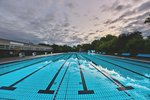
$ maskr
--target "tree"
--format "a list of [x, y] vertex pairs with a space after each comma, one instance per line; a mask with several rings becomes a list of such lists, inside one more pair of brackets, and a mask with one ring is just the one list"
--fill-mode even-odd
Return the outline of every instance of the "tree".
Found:
[[148, 37], [146, 38], [150, 40], [150, 36], [146, 36]]
[[133, 31], [135, 32], [132, 32], [128, 34], [127, 35], [127, 39], [136, 39], [134, 38], [139, 39], [143, 39], [142, 32], [137, 31]]
[[116, 52], [120, 53], [125, 52], [127, 51], [125, 45], [126, 47], [127, 39], [128, 41], [127, 36], [129, 34], [125, 33], [122, 33], [124, 34], [120, 34], [118, 37], [116, 41], [117, 41], [116, 44]]
[[139, 54], [137, 53], [142, 53], [144, 50], [144, 40], [142, 39], [133, 38], [135, 39], [131, 39], [127, 42], [126, 47], [128, 49], [128, 53], [129, 52], [134, 55]]
[[143, 49], [144, 53], [150, 53], [150, 38], [147, 38], [144, 43], [144, 51]]
[[84, 52], [88, 52], [87, 51], [92, 49], [91, 45], [89, 44], [84, 44], [82, 45], [82, 49]]
[[99, 47], [101, 43], [100, 44], [100, 40], [94, 40], [91, 44], [91, 48], [97, 51], [98, 52], [99, 51]]
[[107, 35], [106, 37], [102, 37], [100, 40], [96, 40], [92, 42], [92, 48], [93, 46], [96, 51], [111, 53], [114, 53], [116, 49], [115, 50], [116, 46], [116, 41], [117, 37], [112, 35]]
[[150, 14], [148, 18], [147, 17], [144, 23], [150, 23]]

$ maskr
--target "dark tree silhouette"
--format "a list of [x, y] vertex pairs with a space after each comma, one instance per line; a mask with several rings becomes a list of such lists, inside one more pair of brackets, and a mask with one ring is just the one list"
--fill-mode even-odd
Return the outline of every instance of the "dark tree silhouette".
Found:
[[148, 18], [147, 17], [144, 23], [149, 23], [150, 25], [150, 14]]

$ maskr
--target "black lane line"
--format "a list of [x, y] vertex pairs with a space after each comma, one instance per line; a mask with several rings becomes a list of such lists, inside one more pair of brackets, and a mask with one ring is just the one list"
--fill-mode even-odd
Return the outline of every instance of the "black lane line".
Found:
[[144, 68], [149, 68], [150, 70], [150, 67], [143, 65], [137, 64], [130, 62], [122, 60], [124, 59], [121, 60], [117, 58], [111, 57], [106, 57], [109, 59], [116, 60], [120, 62], [128, 63], [134, 65]]
[[42, 90], [39, 90], [38, 93], [47, 94], [54, 94], [55, 90], [51, 90], [51, 88], [53, 84], [55, 81], [55, 80], [57, 77], [59, 73], [67, 61], [72, 55], [71, 54], [61, 66], [53, 78], [49, 84], [46, 89]]
[[13, 87], [19, 83], [32, 75], [37, 72], [44, 68], [53, 62], [54, 62], [60, 59], [61, 58], [63, 57], [58, 57], [60, 58], [57, 58], [51, 62], [47, 64], [36, 70], [26, 76], [19, 80], [9, 86], [4, 86], [0, 87], [0, 89], [5, 90], [12, 90], [12, 91], [16, 89], [16, 87]]
[[79, 59], [76, 53], [76, 56], [77, 58], [80, 71], [80, 75], [81, 77], [83, 90], [78, 91], [78, 94], [94, 94], [94, 91], [92, 90], [88, 90], [87, 87], [84, 76], [82, 70], [81, 66], [80, 68], [81, 65], [79, 61]]
[[65, 96], [64, 100], [66, 100], [67, 96], [67, 91], [68, 93], [67, 89], [68, 90], [69, 81], [70, 77], [70, 72], [69, 72], [67, 81], [67, 85], [65, 93]]
[[68, 69], [70, 65], [70, 61], [65, 71], [65, 73], [64, 73], [62, 78], [57, 89], [55, 94], [53, 100], [56, 100], [56, 97], [60, 88], [61, 85], [64, 79]]
[[150, 77], [144, 75], [135, 71], [129, 69], [121, 66], [117, 64], [113, 63], [103, 59], [97, 58], [99, 57], [92, 56], [92, 57], [97, 59], [100, 60], [101, 60], [105, 62], [109, 63], [116, 66], [117, 67], [121, 68], [133, 73], [141, 76], [145, 78], [150, 79]]
[[[13, 65], [18, 65], [21, 64], [21, 60], [19, 63], [18, 61], [17, 64], [15, 63], [17, 62], [14, 62], [10, 65], [8, 65], [1, 67], [1, 66], [0, 64], [0, 69], [1, 69], [13, 66]], [[5, 65], [4, 63], [3, 65]]]
[[1, 76], [8, 74], [12, 72], [26, 68], [39, 63], [46, 61], [47, 60], [43, 60], [41, 61], [35, 62], [31, 64], [18, 68], [15, 69], [1, 74], [0, 75]]
[[[132, 86], [125, 86], [120, 81], [114, 78], [109, 74], [106, 71], [103, 70], [98, 67], [96, 67], [96, 66], [99, 66], [96, 63], [89, 59], [89, 58], [86, 57], [87, 57], [82, 55], [83, 57], [86, 58], [88, 61], [92, 62], [93, 64], [89, 63], [92, 67], [94, 67], [97, 71], [100, 72], [101, 74], [104, 75], [106, 78], [108, 78], [111, 82], [113, 82], [114, 84], [117, 85], [118, 87], [117, 89], [120, 91], [124, 91], [128, 96], [132, 96], [124, 90], [132, 90], [132, 89], [135, 89]], [[95, 66], [95, 65], [97, 65]], [[94, 65], [93, 65], [94, 64]]]

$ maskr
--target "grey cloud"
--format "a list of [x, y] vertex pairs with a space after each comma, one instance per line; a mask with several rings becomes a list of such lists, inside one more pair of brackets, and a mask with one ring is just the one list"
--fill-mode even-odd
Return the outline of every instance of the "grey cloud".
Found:
[[93, 35], [97, 34], [95, 33], [88, 33], [85, 37], [84, 35], [84, 40], [88, 41], [90, 36]]
[[89, 35], [94, 35], [96, 33], [89, 33]]
[[94, 24], [94, 26], [99, 26], [101, 24]]
[[[108, 9], [118, 11], [120, 12], [116, 13], [115, 14], [115, 15], [121, 12], [118, 10], [122, 10], [125, 9], [125, 11], [119, 16], [117, 18], [113, 19], [109, 19], [104, 22], [105, 25], [108, 26], [112, 24], [114, 24], [118, 22], [122, 22], [127, 23], [130, 21], [135, 20], [141, 20], [143, 18], [144, 20], [143, 15], [140, 16], [139, 14], [139, 16], [134, 18], [130, 18], [126, 19], [125, 17], [128, 17], [133, 15], [136, 14], [140, 13], [142, 11], [147, 11], [145, 10], [150, 9], [150, 1], [145, 1], [147, 2], [141, 1], [141, 5], [136, 7], [136, 8], [128, 10], [127, 10], [124, 8], [129, 8], [132, 6], [130, 4], [126, 5], [121, 5], [118, 1], [119, 0], [116, 0], [116, 3], [115, 1], [113, 5], [112, 3], [112, 6]], [[132, 0], [134, 1], [132, 2], [140, 2], [138, 1]], [[145, 14], [144, 15], [145, 17]], [[140, 17], [142, 18], [139, 18]]]
[[96, 30], [96, 32], [99, 32], [99, 30]]
[[0, 28], [0, 34], [1, 38], [13, 40], [17, 40], [23, 42], [29, 42], [38, 43], [44, 40], [41, 39], [39, 38], [38, 37], [33, 35], [34, 34], [29, 34], [15, 31], [4, 29]]
[[123, 9], [125, 7], [122, 5], [117, 5], [119, 6], [115, 7], [115, 10], [119, 10], [118, 11]]
[[64, 29], [65, 32], [69, 32], [69, 30], [68, 29]]
[[121, 15], [115, 19], [108, 19], [108, 20], [103, 23], [107, 25], [113, 24], [120, 21], [124, 20], [124, 17], [129, 16], [135, 13], [135, 11], [133, 10], [129, 10], [131, 11], [127, 11], [125, 12]]
[[61, 26], [64, 27], [69, 27], [71, 25], [69, 23], [65, 23]]
[[108, 28], [112, 29], [115, 29], [117, 27], [115, 26], [112, 26]]
[[127, 4], [120, 4], [122, 3], [118, 0], [116, 0], [111, 6], [107, 6], [103, 5], [102, 8], [101, 6], [102, 12], [106, 12], [111, 11], [112, 12], [113, 11], [117, 11], [117, 12], [121, 11], [125, 9], [129, 9], [127, 8], [131, 7], [131, 5], [126, 3]]
[[98, 31], [100, 32], [104, 32], [104, 30], [100, 30], [102, 31]]
[[150, 12], [146, 12], [142, 15], [138, 15], [137, 17], [125, 19], [125, 17], [132, 16], [130, 15], [138, 14], [138, 12], [136, 12], [136, 9], [138, 8], [128, 11], [125, 12], [121, 15], [115, 19], [110, 20], [109, 18], [108, 20], [103, 23], [106, 25], [110, 25], [115, 23], [118, 22], [122, 21], [126, 23], [127, 22], [131, 20], [141, 20], [143, 18], [144, 20], [144, 17], [148, 15]]
[[96, 34], [98, 32], [103, 32], [103, 30], [96, 30]]
[[93, 20], [99, 20], [99, 18], [98, 17], [94, 17]]
[[72, 29], [77, 29], [77, 27], [76, 26], [72, 26]]
[[75, 5], [72, 3], [68, 3], [65, 5], [71, 9], [75, 8]]
[[97, 36], [94, 37], [95, 40], [98, 40], [102, 37]]
[[138, 11], [142, 11], [149, 10], [150, 8], [150, 1], [146, 1], [148, 2], [145, 2], [138, 7], [137, 10]]
[[82, 41], [82, 38], [80, 38], [77, 36], [73, 36], [69, 38], [72, 39], [72, 40], [77, 42]]
[[116, 6], [115, 5], [113, 9], [116, 11], [121, 11], [125, 9], [127, 9], [132, 6], [128, 4], [129, 5], [124, 5], [120, 4]]
[[131, 0], [134, 2], [138, 2], [142, 0], [140, 0]]

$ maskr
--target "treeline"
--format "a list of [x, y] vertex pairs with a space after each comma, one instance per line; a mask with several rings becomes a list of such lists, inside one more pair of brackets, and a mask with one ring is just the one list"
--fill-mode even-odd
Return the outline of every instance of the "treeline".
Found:
[[92, 49], [97, 51], [95, 52], [107, 52], [105, 53], [110, 54], [119, 53], [128, 52], [132, 54], [143, 53], [150, 53], [150, 36], [149, 36], [144, 39], [141, 32], [137, 31], [136, 32], [128, 33], [119, 35], [117, 38], [117, 36], [109, 35], [105, 36], [107, 37], [103, 37], [99, 40], [95, 40], [90, 44], [85, 44], [76, 46], [82, 48], [83, 51], [86, 51]]
[[66, 45], [58, 45], [54, 44], [52, 45], [48, 45], [51, 46], [53, 48], [53, 52], [55, 53], [62, 52], [87, 52], [89, 50], [95, 50], [97, 52], [106, 52], [108, 54], [120, 53], [127, 52], [132, 54], [143, 53], [150, 53], [150, 36], [144, 38], [142, 35], [142, 33], [138, 31], [130, 33], [125, 33], [118, 36], [108, 35], [98, 40], [94, 40], [92, 43], [79, 45], [71, 47]]
[[[76, 51], [73, 47], [65, 45], [58, 45], [54, 44], [52, 45], [40, 43], [39, 45], [49, 46], [53, 48], [53, 53], [67, 52], [76, 52]], [[74, 45], [74, 47], [75, 47], [75, 46]]]

